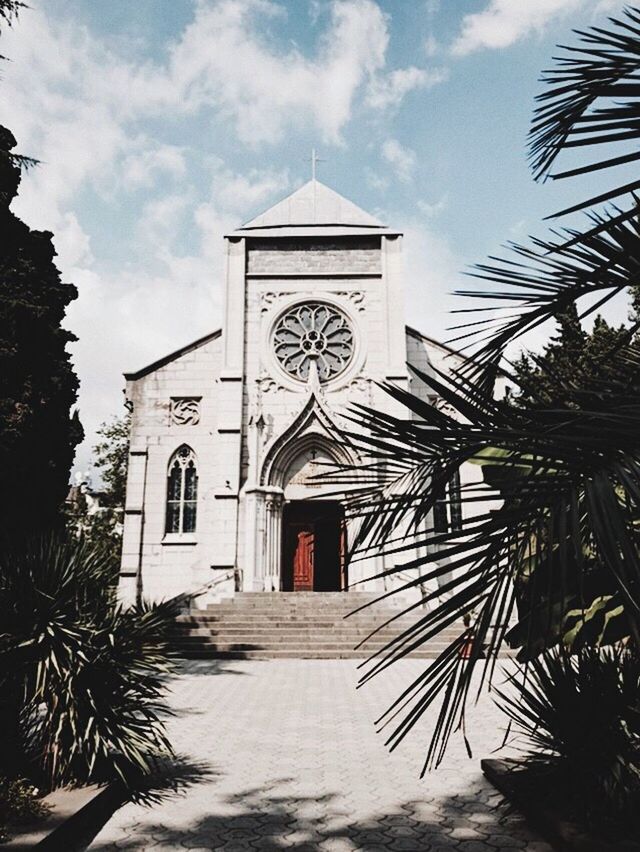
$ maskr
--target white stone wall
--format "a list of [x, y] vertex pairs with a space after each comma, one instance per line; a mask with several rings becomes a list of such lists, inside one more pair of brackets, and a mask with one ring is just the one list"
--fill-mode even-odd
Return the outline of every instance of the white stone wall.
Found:
[[[214, 562], [221, 528], [220, 495], [225, 493], [225, 485], [220, 476], [220, 438], [217, 432], [218, 423], [219, 379], [221, 364], [221, 337], [217, 336], [148, 373], [127, 383], [127, 397], [133, 405], [130, 464], [125, 517], [122, 594], [128, 601], [135, 598], [135, 577], [141, 564], [141, 592], [146, 598], [164, 599], [195, 589], [211, 581], [214, 575], [211, 567]], [[165, 521], [168, 467], [172, 455], [183, 444], [190, 446], [196, 454], [198, 474], [198, 500], [196, 530], [194, 534], [165, 534]], [[171, 398], [199, 398], [199, 420], [198, 424], [176, 425], [171, 418]]]

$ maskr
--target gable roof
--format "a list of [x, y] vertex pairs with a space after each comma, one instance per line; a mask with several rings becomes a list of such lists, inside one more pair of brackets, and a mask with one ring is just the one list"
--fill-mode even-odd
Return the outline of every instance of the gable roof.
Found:
[[341, 233], [398, 233], [389, 229], [376, 218], [326, 185], [316, 180], [311, 180], [289, 195], [233, 232], [237, 236], [286, 236], [325, 231], [333, 233], [336, 228]]
[[137, 371], [133, 372], [124, 373], [125, 380], [130, 381], [134, 381], [144, 377], [157, 370], [176, 359], [200, 347], [222, 335], [222, 329], [218, 329], [178, 349]]

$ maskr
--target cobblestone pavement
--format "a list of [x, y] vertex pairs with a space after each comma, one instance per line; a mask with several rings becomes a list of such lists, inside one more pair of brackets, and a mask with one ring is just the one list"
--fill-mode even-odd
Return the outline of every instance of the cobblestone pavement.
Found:
[[250, 850], [312, 852], [455, 850], [459, 852], [551, 852], [550, 846], [533, 836], [517, 814], [506, 814], [494, 789], [482, 778], [479, 757], [489, 756], [502, 742], [503, 719], [488, 698], [473, 713], [470, 735], [475, 757], [468, 759], [463, 743], [458, 737], [441, 768], [419, 780], [428, 725], [416, 731], [391, 755], [385, 748], [383, 736], [375, 733], [373, 722], [425, 663], [421, 661], [402, 661], [356, 692], [357, 669], [354, 661], [278, 661], [203, 661], [184, 663], [172, 689], [171, 703], [176, 714], [169, 723], [171, 739], [184, 760], [175, 777], [181, 788], [154, 805], [127, 804], [116, 813], [91, 844], [91, 851], [188, 849], [239, 852]]

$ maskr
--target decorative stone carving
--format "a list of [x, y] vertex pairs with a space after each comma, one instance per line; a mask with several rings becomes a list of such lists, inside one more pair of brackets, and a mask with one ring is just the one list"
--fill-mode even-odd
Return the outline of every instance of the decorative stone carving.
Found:
[[449, 417], [453, 419], [458, 419], [459, 414], [452, 405], [441, 397], [434, 397], [431, 398], [432, 403], [437, 410]]
[[281, 295], [282, 294], [270, 291], [260, 293], [261, 313], [266, 313]]
[[268, 374], [264, 374], [258, 379], [256, 383], [261, 393], [265, 394], [277, 392], [285, 390], [285, 388]]
[[172, 425], [180, 426], [193, 425], [197, 425], [200, 420], [200, 397], [172, 397], [170, 404], [170, 421]]
[[352, 291], [342, 291], [336, 292], [336, 295], [347, 299], [351, 302], [355, 309], [361, 312], [365, 310], [365, 292], [358, 290], [354, 290]]
[[349, 395], [356, 395], [365, 397], [368, 399], [370, 396], [370, 380], [360, 376], [358, 376], [351, 381], [348, 386]]

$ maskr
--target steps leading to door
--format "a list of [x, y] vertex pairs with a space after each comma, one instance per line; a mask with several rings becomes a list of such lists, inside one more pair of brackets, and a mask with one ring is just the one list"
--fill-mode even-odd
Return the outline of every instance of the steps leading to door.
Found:
[[[177, 618], [172, 639], [176, 653], [189, 658], [213, 657], [220, 658], [268, 659], [287, 658], [363, 659], [380, 650], [406, 627], [425, 615], [426, 611], [420, 606], [408, 615], [400, 615], [406, 602], [393, 598], [375, 603], [378, 594], [362, 592], [279, 592], [273, 593], [245, 592], [236, 594], [234, 598]], [[434, 659], [464, 630], [461, 625], [448, 628], [440, 635], [411, 653], [412, 657]], [[367, 639], [375, 629], [395, 617], [394, 621]], [[353, 611], [367, 604], [372, 604], [358, 613]]]

